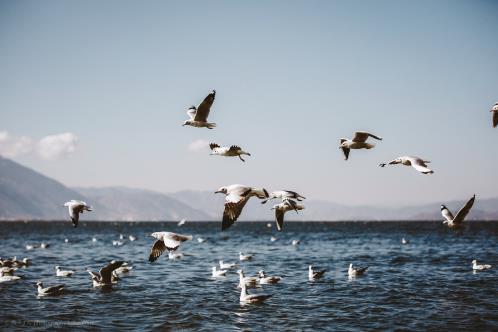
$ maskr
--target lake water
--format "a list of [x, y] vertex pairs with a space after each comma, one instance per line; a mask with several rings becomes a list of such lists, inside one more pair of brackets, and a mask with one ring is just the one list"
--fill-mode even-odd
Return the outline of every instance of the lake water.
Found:
[[[312, 330], [351, 331], [380, 330], [498, 330], [498, 222], [470, 222], [463, 232], [450, 231], [440, 222], [344, 222], [323, 223], [313, 222], [288, 222], [281, 233], [263, 223], [239, 223], [222, 234], [219, 223], [188, 223], [180, 228], [173, 223], [119, 223], [83, 222], [74, 230], [69, 222], [0, 222], [0, 257], [32, 258], [32, 265], [16, 272], [23, 279], [16, 282], [0, 284], [0, 330], [45, 329], [49, 327], [84, 330], [109, 329], [117, 330], [266, 331]], [[238, 251], [255, 254], [253, 261], [240, 263], [247, 275], [253, 275], [261, 269], [284, 278], [279, 285], [267, 285], [251, 291], [273, 294], [263, 305], [243, 305], [239, 304], [238, 277], [234, 269], [226, 277], [215, 280], [211, 277], [211, 268], [220, 259], [229, 262], [238, 261]], [[147, 259], [154, 239], [149, 236], [154, 231], [170, 231], [194, 235], [194, 240], [183, 244], [179, 251], [185, 254], [184, 260], [169, 261], [166, 253], [151, 265]], [[85, 267], [97, 270], [112, 259], [126, 260], [135, 268], [107, 293], [94, 288]], [[38, 298], [34, 283], [40, 280], [47, 286], [62, 283], [66, 284], [66, 292], [60, 296]], [[371, 267], [363, 277], [349, 280], [347, 274], [348, 263]], [[329, 270], [322, 281], [308, 282], [308, 264]], [[492, 270], [475, 273], [470, 268], [473, 259], [494, 265]], [[111, 244], [120, 234], [137, 236], [139, 240], [116, 247]], [[72, 278], [55, 277], [54, 265], [77, 270]], [[43, 241], [50, 243], [50, 248], [27, 251], [24, 245]], [[302, 240], [299, 246], [289, 244], [294, 239]], [[408, 239], [410, 244], [401, 245], [401, 237]], [[205, 238], [206, 242], [198, 244], [197, 237]], [[270, 236], [276, 236], [278, 240], [271, 243]], [[99, 241], [92, 242], [94, 235]]]

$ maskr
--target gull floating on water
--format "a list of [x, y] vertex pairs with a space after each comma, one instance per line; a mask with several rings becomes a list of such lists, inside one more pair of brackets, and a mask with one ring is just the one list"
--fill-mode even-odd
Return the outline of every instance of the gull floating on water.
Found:
[[270, 227], [271, 229], [272, 225], [271, 223], [267, 223], [266, 225], [269, 229]]
[[198, 237], [197, 239], [198, 243], [202, 243], [206, 241], [207, 240], [201, 237]]
[[93, 272], [88, 268], [85, 270], [92, 276], [93, 287], [111, 286], [113, 282], [112, 283], [113, 272], [117, 269], [123, 265], [124, 261], [112, 261], [107, 265], [100, 269], [99, 273]]
[[259, 283], [262, 284], [274, 284], [278, 283], [281, 279], [281, 277], [277, 276], [267, 276], [264, 270], [260, 270], [258, 273], [259, 279]]
[[21, 279], [19, 276], [14, 276], [13, 273], [16, 270], [12, 268], [3, 267], [0, 271], [0, 283], [13, 281]]
[[36, 283], [38, 294], [38, 296], [44, 296], [57, 295], [61, 293], [64, 289], [65, 286], [62, 284], [59, 285], [46, 287], [44, 288], [42, 282], [38, 282]]
[[238, 264], [234, 263], [224, 263], [221, 259], [219, 262], [220, 269], [229, 269], [233, 268]]
[[442, 215], [446, 220], [443, 221], [443, 224], [447, 224], [449, 228], [457, 228], [463, 226], [463, 222], [465, 218], [470, 211], [474, 203], [475, 199], [475, 193], [472, 198], [459, 210], [455, 217], [453, 216], [451, 212], [445, 205], [441, 205], [441, 213]]
[[270, 239], [271, 242], [274, 242], [278, 240], [278, 238], [277, 237], [271, 236]]
[[296, 246], [300, 244], [300, 240], [292, 240], [291, 244], [294, 246]]
[[239, 288], [243, 286], [244, 285], [250, 287], [255, 287], [258, 281], [258, 279], [254, 277], [247, 277], [245, 276], [243, 271], [242, 270], [238, 270], [237, 272], [239, 275], [239, 284], [238, 286]]
[[70, 270], [62, 270], [59, 265], [55, 267], [56, 272], [56, 276], [61, 277], [71, 277], [75, 272], [76, 271]]
[[129, 235], [128, 239], [129, 237], [129, 241], [133, 242], [134, 241], [137, 239], [135, 236], [131, 235]]
[[313, 270], [313, 269], [312, 265], [309, 265], [309, 269], [308, 273], [309, 279], [310, 281], [314, 281], [318, 279], [322, 278], [326, 271], [326, 269], [325, 269], [318, 271]]
[[247, 288], [245, 284], [242, 284], [241, 287], [240, 302], [244, 304], [248, 304], [261, 303], [267, 299], [271, 297], [271, 295], [263, 294], [250, 294], [247, 292]]
[[247, 261], [252, 260], [253, 256], [254, 255], [248, 254], [244, 254], [241, 252], [239, 252], [239, 260], [242, 261]]
[[242, 154], [243, 155], [251, 156], [251, 154], [247, 152], [242, 150], [239, 146], [235, 145], [223, 147], [215, 143], [210, 143], [209, 147], [210, 147], [211, 151], [210, 155], [216, 155], [228, 157], [238, 157], [241, 161], [245, 162], [246, 161], [242, 158]]
[[225, 276], [225, 275], [227, 271], [228, 270], [217, 270], [217, 268], [218, 267], [214, 266], [212, 268], [212, 277], [218, 277]]
[[14, 272], [18, 269], [14, 267], [10, 267], [2, 266], [0, 269], [0, 274], [4, 276], [10, 275], [10, 276], [14, 275]]
[[120, 240], [113, 240], [112, 242], [113, 246], [120, 246], [124, 245], [125, 242]]
[[88, 205], [85, 202], [77, 200], [71, 200], [71, 201], [64, 203], [64, 206], [68, 207], [69, 215], [71, 218], [72, 223], [75, 228], [78, 226], [79, 216], [79, 214], [84, 212], [85, 211], [92, 211], [92, 207]]
[[403, 237], [401, 241], [402, 244], [404, 245], [409, 243], [410, 242]]
[[431, 174], [435, 172], [428, 168], [426, 164], [431, 162], [430, 161], [424, 160], [418, 157], [414, 156], [403, 156], [395, 159], [387, 163], [382, 163], [378, 166], [382, 167], [386, 167], [384, 166], [389, 165], [401, 164], [407, 166], [412, 166], [414, 169], [423, 174]]
[[292, 210], [296, 211], [303, 210], [305, 207], [302, 205], [297, 204], [296, 202], [290, 199], [285, 199], [282, 203], [275, 205], [270, 209], [275, 210], [275, 218], [277, 226], [278, 231], [281, 231], [283, 229], [284, 217], [285, 213]]
[[200, 128], [205, 127], [209, 129], [213, 129], [217, 124], [213, 123], [206, 122], [208, 117], [212, 106], [215, 99], [216, 91], [212, 89], [212, 91], [201, 103], [197, 108], [194, 106], [190, 106], [187, 111], [188, 116], [189, 115], [190, 119], [185, 121], [183, 125], [184, 126], [186, 125]]
[[495, 129], [498, 125], [498, 102], [491, 108], [490, 112], [492, 112], [492, 118], [493, 126]]
[[370, 137], [378, 140], [382, 140], [382, 138], [367, 132], [361, 131], [355, 132], [353, 139], [340, 138], [340, 144], [339, 148], [342, 149], [344, 155], [346, 160], [348, 160], [350, 149], [371, 149], [376, 145], [369, 143], [365, 141]]
[[149, 258], [149, 262], [154, 262], [166, 249], [170, 252], [177, 250], [181, 243], [194, 238], [190, 235], [182, 235], [170, 232], [155, 232], [150, 235], [157, 239], [154, 244], [151, 250]]
[[97, 238], [95, 237], [93, 237], [92, 240], [92, 242], [97, 242]]
[[255, 196], [261, 199], [268, 198], [269, 196], [265, 188], [259, 189], [238, 184], [228, 186], [219, 188], [215, 193], [222, 193], [226, 195], [225, 200], [223, 217], [222, 224], [222, 231], [228, 229], [237, 219], [240, 215], [243, 209], [247, 202], [251, 197]]
[[354, 277], [362, 275], [367, 271], [368, 267], [353, 267], [353, 264], [350, 264], [348, 270], [348, 276], [350, 277]]
[[274, 199], [279, 198], [283, 201], [288, 200], [294, 200], [301, 201], [306, 198], [296, 192], [288, 190], [281, 190], [279, 191], [274, 191], [269, 194], [267, 199], [264, 200], [260, 203], [264, 204], [270, 200]]
[[473, 260], [472, 262], [472, 266], [473, 270], [484, 270], [491, 269], [492, 266], [488, 264], [477, 264], [477, 260]]
[[178, 223], [177, 225], [179, 226], [183, 226], [186, 222], [186, 219], [181, 219]]
[[43, 242], [40, 244], [40, 248], [42, 249], [46, 249], [50, 247], [50, 244], [48, 243]]

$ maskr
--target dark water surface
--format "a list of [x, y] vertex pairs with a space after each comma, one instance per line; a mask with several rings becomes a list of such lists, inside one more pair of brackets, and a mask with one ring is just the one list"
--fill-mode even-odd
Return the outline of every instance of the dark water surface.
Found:
[[[471, 222], [461, 234], [448, 229], [439, 222], [381, 222], [287, 223], [282, 234], [262, 223], [238, 223], [227, 232], [220, 233], [220, 223], [188, 223], [180, 228], [173, 223], [116, 223], [84, 222], [74, 230], [68, 221], [16, 223], [0, 223], [0, 257], [32, 258], [32, 266], [16, 271], [23, 279], [17, 282], [0, 284], [0, 330], [45, 329], [49, 327], [86, 330], [166, 330], [219, 331], [316, 330], [349, 331], [380, 330], [498, 330], [498, 222]], [[237, 261], [239, 251], [255, 254], [254, 261], [241, 263], [246, 274], [251, 275], [264, 268], [269, 275], [283, 276], [283, 281], [277, 285], [267, 285], [252, 291], [273, 294], [264, 305], [240, 305], [237, 287], [238, 277], [234, 269], [225, 279], [211, 279], [211, 267], [220, 259], [229, 262]], [[180, 249], [186, 256], [181, 260], [171, 262], [165, 254], [153, 264], [146, 262], [153, 240], [149, 235], [154, 231], [172, 231], [207, 238], [206, 243], [185, 242]], [[97, 270], [112, 259], [124, 259], [134, 266], [134, 270], [107, 293], [93, 287], [85, 266]], [[47, 285], [65, 283], [67, 291], [64, 295], [38, 299], [34, 283], [40, 279]], [[348, 281], [347, 268], [350, 262], [371, 267], [364, 277]], [[311, 263], [328, 271], [323, 281], [311, 283], [307, 279], [307, 266]], [[73, 278], [55, 277], [54, 265], [78, 270]], [[111, 244], [120, 234], [137, 236], [138, 240], [116, 248]], [[493, 270], [474, 273], [470, 266], [473, 258], [493, 266]], [[25, 244], [43, 241], [50, 243], [50, 248], [26, 251]], [[297, 248], [289, 244], [294, 239], [301, 239], [301, 244]], [[402, 236], [411, 242], [401, 246]], [[269, 242], [272, 235], [279, 237], [276, 242]], [[94, 235], [99, 242], [91, 242]]]

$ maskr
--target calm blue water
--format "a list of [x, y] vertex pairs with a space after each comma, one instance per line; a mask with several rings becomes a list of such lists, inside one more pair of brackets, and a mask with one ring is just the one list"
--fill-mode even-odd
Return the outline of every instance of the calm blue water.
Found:
[[[403, 222], [286, 223], [284, 232], [280, 233], [262, 223], [238, 223], [227, 232], [220, 233], [220, 223], [188, 223], [181, 228], [172, 223], [112, 223], [82, 222], [79, 228], [73, 229], [69, 222], [32, 222], [28, 223], [0, 223], [0, 257], [32, 258], [32, 266], [17, 272], [23, 279], [15, 283], [0, 284], [0, 328], [7, 330], [59, 328], [133, 330], [186, 330], [199, 331], [228, 330], [332, 330], [353, 331], [376, 330], [498, 330], [498, 223], [472, 222], [462, 233], [456, 233], [435, 222]], [[239, 251], [255, 253], [254, 261], [241, 264], [246, 273], [252, 275], [261, 269], [284, 278], [279, 285], [267, 285], [252, 291], [274, 294], [264, 305], [240, 306], [237, 275], [234, 270], [224, 279], [212, 280], [210, 268], [220, 259], [230, 262], [237, 260]], [[186, 256], [183, 260], [171, 261], [164, 255], [152, 265], [147, 260], [153, 239], [148, 236], [151, 232], [165, 230], [207, 238], [206, 243], [185, 242], [180, 249]], [[134, 270], [107, 293], [93, 288], [85, 267], [97, 270], [111, 259], [124, 259], [134, 266]], [[67, 292], [59, 297], [37, 299], [34, 283], [43, 280], [46, 285], [65, 283]], [[347, 268], [350, 262], [371, 267], [363, 278], [348, 281]], [[312, 283], [307, 281], [307, 266], [311, 263], [328, 271], [324, 280]], [[55, 265], [78, 270], [73, 278], [56, 278], [54, 270]], [[494, 266], [490, 271], [473, 273], [470, 262], [475, 258]], [[138, 240], [115, 248], [111, 242], [121, 234], [138, 236]], [[51, 243], [50, 249], [26, 251], [24, 244], [42, 241]], [[292, 239], [301, 239], [301, 245], [297, 247], [289, 245]], [[402, 236], [411, 242], [407, 245], [400, 245]], [[269, 242], [272, 235], [278, 236], [277, 242]], [[90, 241], [94, 235], [99, 242]]]

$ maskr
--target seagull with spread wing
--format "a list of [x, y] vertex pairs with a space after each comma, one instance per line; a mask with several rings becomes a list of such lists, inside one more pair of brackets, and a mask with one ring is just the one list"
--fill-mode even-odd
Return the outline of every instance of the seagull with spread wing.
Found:
[[433, 171], [427, 167], [427, 163], [430, 163], [430, 161], [424, 160], [418, 157], [414, 156], [403, 156], [395, 159], [387, 163], [382, 163], [378, 166], [382, 167], [386, 167], [384, 166], [389, 165], [401, 164], [407, 166], [411, 166], [416, 170], [421, 173], [426, 174], [431, 174], [435, 172]]
[[457, 216], [453, 216], [451, 212], [445, 205], [441, 205], [441, 213], [442, 215], [446, 220], [443, 221], [443, 224], [447, 224], [449, 228], [457, 228], [463, 226], [463, 222], [465, 218], [470, 211], [474, 203], [475, 199], [475, 193], [472, 198], [471, 197], [464, 206], [460, 209], [456, 215]]
[[245, 162], [246, 161], [242, 158], [242, 154], [243, 155], [251, 156], [251, 154], [242, 150], [239, 146], [235, 145], [222, 147], [219, 145], [215, 143], [211, 143], [209, 146], [212, 152], [211, 151], [210, 155], [216, 155], [228, 157], [236, 157], [238, 156], [241, 161]]
[[287, 211], [291, 211], [292, 210], [296, 211], [297, 214], [298, 210], [303, 210], [305, 207], [302, 205], [297, 204], [296, 202], [290, 199], [285, 199], [282, 203], [275, 205], [270, 209], [275, 210], [275, 218], [277, 226], [278, 231], [281, 231], [283, 228], [284, 216]]
[[151, 250], [149, 258], [149, 262], [154, 262], [166, 249], [169, 252], [173, 252], [177, 250], [181, 243], [194, 238], [190, 235], [184, 235], [178, 234], [171, 232], [155, 232], [150, 235], [157, 239], [154, 244]]
[[291, 199], [299, 201], [306, 199], [305, 197], [301, 195], [294, 191], [286, 190], [278, 190], [280, 191], [275, 191], [271, 192], [268, 198], [264, 200], [260, 203], [264, 204], [268, 201], [274, 199], [279, 198], [283, 201], [288, 200], [286, 199]]
[[491, 108], [490, 113], [491, 111], [493, 116], [492, 120], [493, 122], [493, 126], [495, 129], [498, 125], [498, 102]]
[[86, 270], [91, 276], [93, 284], [93, 287], [97, 287], [112, 286], [113, 272], [124, 264], [124, 261], [112, 261], [104, 267], [100, 269], [99, 273], [91, 271], [88, 267]]
[[378, 140], [382, 140], [382, 138], [367, 132], [359, 131], [355, 133], [353, 139], [349, 139], [343, 138], [340, 139], [340, 144], [339, 148], [344, 152], [345, 160], [348, 160], [350, 149], [371, 149], [376, 145], [366, 142], [369, 137], [371, 137]]
[[246, 186], [238, 184], [227, 186], [219, 188], [215, 193], [222, 193], [226, 195], [225, 200], [223, 217], [222, 222], [222, 231], [228, 229], [238, 218], [247, 202], [251, 197], [256, 196], [257, 198], [264, 199], [269, 197], [267, 190], [263, 188], [261, 189]]
[[64, 206], [68, 208], [69, 214], [71, 218], [72, 223], [75, 228], [78, 226], [79, 216], [79, 214], [84, 212], [85, 211], [92, 211], [92, 207], [88, 205], [85, 202], [77, 200], [72, 200], [70, 201], [65, 203]]
[[188, 107], [187, 113], [191, 119], [184, 122], [183, 126], [187, 125], [200, 128], [205, 127], [209, 129], [213, 129], [217, 124], [213, 123], [206, 122], [208, 117], [212, 106], [215, 99], [216, 91], [212, 89], [212, 91], [201, 103], [198, 107], [192, 106]]

